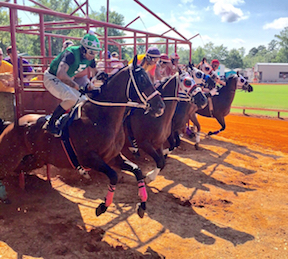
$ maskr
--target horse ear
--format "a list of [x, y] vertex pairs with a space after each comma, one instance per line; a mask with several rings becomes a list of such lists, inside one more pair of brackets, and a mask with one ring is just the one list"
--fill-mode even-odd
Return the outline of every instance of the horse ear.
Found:
[[178, 67], [178, 72], [180, 76], [182, 74], [182, 70]]
[[137, 55], [135, 55], [133, 61], [133, 67], [136, 68], [137, 66]]

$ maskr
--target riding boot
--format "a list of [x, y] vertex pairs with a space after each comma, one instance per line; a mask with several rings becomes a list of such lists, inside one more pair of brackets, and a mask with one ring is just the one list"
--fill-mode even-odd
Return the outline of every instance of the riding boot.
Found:
[[54, 111], [48, 123], [46, 130], [53, 135], [58, 136], [56, 135], [60, 135], [59, 132], [59, 130], [56, 125], [56, 121], [67, 111], [60, 105], [58, 105]]

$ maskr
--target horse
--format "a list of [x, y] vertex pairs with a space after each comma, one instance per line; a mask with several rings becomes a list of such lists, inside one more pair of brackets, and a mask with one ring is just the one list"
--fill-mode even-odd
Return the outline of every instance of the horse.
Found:
[[[168, 153], [172, 152], [175, 148], [179, 146], [181, 141], [180, 138], [180, 134], [184, 129], [189, 118], [189, 114], [196, 111], [196, 110], [204, 108], [207, 104], [207, 98], [202, 94], [202, 100], [200, 105], [196, 105], [195, 103], [179, 102], [177, 105], [175, 113], [172, 120], [172, 131], [169, 137], [168, 136], [169, 148]], [[213, 88], [215, 84], [213, 80], [211, 80], [210, 76], [205, 75], [205, 73], [198, 69], [194, 67], [189, 63], [185, 68], [186, 73], [188, 73], [194, 80], [197, 86], [203, 87], [207, 85], [208, 88]]]
[[[218, 90], [218, 95], [214, 95], [212, 98], [213, 109], [212, 112], [212, 118], [215, 118], [221, 126], [220, 130], [215, 131], [213, 132], [209, 131], [208, 136], [220, 133], [220, 132], [225, 130], [226, 126], [225, 121], [225, 117], [230, 113], [231, 105], [235, 96], [236, 89], [241, 89], [245, 91], [252, 92], [253, 88], [243, 76], [239, 75], [231, 75], [226, 81], [226, 85]], [[200, 109], [195, 112], [190, 113], [190, 119], [197, 128], [196, 137], [196, 141], [195, 148], [198, 149], [200, 140], [199, 132], [200, 134], [201, 127], [197, 118], [196, 113], [202, 116], [209, 117], [211, 118], [211, 112], [207, 105], [204, 109]]]
[[142, 110], [136, 110], [126, 118], [125, 122], [126, 142], [126, 147], [130, 146], [131, 139], [134, 147], [140, 148], [154, 159], [156, 163], [156, 168], [145, 175], [151, 181], [155, 180], [157, 175], [165, 167], [165, 158], [163, 152], [163, 146], [171, 132], [171, 126], [172, 120], [178, 101], [189, 102], [193, 102], [200, 106], [201, 106], [202, 96], [201, 88], [197, 87], [192, 77], [185, 73], [179, 74], [180, 72], [173, 75], [164, 79], [156, 84], [156, 89], [160, 92], [165, 104], [165, 109], [164, 114], [160, 117], [155, 118], [144, 114]]
[[[87, 100], [81, 107], [81, 117], [73, 121], [68, 129], [71, 142], [77, 154], [80, 164], [86, 168], [90, 168], [103, 173], [109, 178], [108, 192], [105, 198], [105, 202], [100, 204], [96, 210], [96, 215], [98, 216], [105, 212], [113, 200], [114, 193], [118, 179], [116, 171], [109, 165], [113, 160], [117, 161], [121, 169], [130, 170], [134, 173], [138, 182], [139, 194], [142, 203], [138, 205], [138, 215], [143, 218], [146, 207], [147, 195], [144, 181], [144, 177], [141, 171], [138, 167], [131, 167], [128, 160], [123, 159], [120, 153], [124, 144], [125, 136], [123, 125], [123, 119], [126, 107], [132, 107], [143, 108], [153, 116], [161, 116], [164, 111], [165, 105], [159, 93], [152, 84], [148, 76], [143, 68], [137, 65], [137, 56], [135, 56], [132, 64], [122, 69], [110, 78], [106, 83], [102, 85], [100, 93], [93, 91], [87, 94]], [[25, 115], [19, 119], [18, 125], [14, 124], [10, 124], [4, 131], [0, 137], [0, 162], [1, 168], [0, 175], [0, 179], [4, 177], [15, 170], [28, 172], [34, 169], [39, 168], [46, 164], [51, 164], [59, 168], [71, 168], [71, 165], [63, 149], [61, 139], [57, 138], [50, 134], [42, 128], [45, 121], [41, 115]]]

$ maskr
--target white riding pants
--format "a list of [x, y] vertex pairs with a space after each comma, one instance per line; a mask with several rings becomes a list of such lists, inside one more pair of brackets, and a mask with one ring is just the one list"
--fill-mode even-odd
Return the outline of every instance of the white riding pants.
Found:
[[77, 102], [82, 102], [87, 100], [87, 99], [83, 94], [80, 98], [80, 92], [64, 83], [58, 78], [50, 73], [49, 73], [47, 69], [44, 73], [44, 77], [43, 80], [45, 88], [55, 97], [63, 101], [59, 104], [61, 105], [63, 109], [68, 110], [72, 108]]

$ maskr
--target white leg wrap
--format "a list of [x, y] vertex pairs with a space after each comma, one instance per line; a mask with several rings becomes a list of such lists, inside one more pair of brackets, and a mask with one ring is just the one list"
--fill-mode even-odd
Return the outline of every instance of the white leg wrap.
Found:
[[83, 167], [79, 166], [77, 169], [80, 175], [87, 179], [91, 179], [91, 178], [87, 170], [86, 171]]
[[168, 155], [172, 153], [172, 151], [169, 151], [169, 148], [167, 148], [163, 150], [163, 155], [165, 155], [163, 156]]
[[128, 160], [125, 160], [124, 164], [125, 163], [130, 166], [134, 169], [137, 169], [138, 167], [138, 165], [127, 159]]
[[147, 173], [146, 177], [147, 177], [152, 181], [154, 181], [159, 173], [161, 169], [159, 168], [155, 168], [155, 169]]
[[200, 143], [200, 132], [197, 132], [196, 135], [196, 143]]

